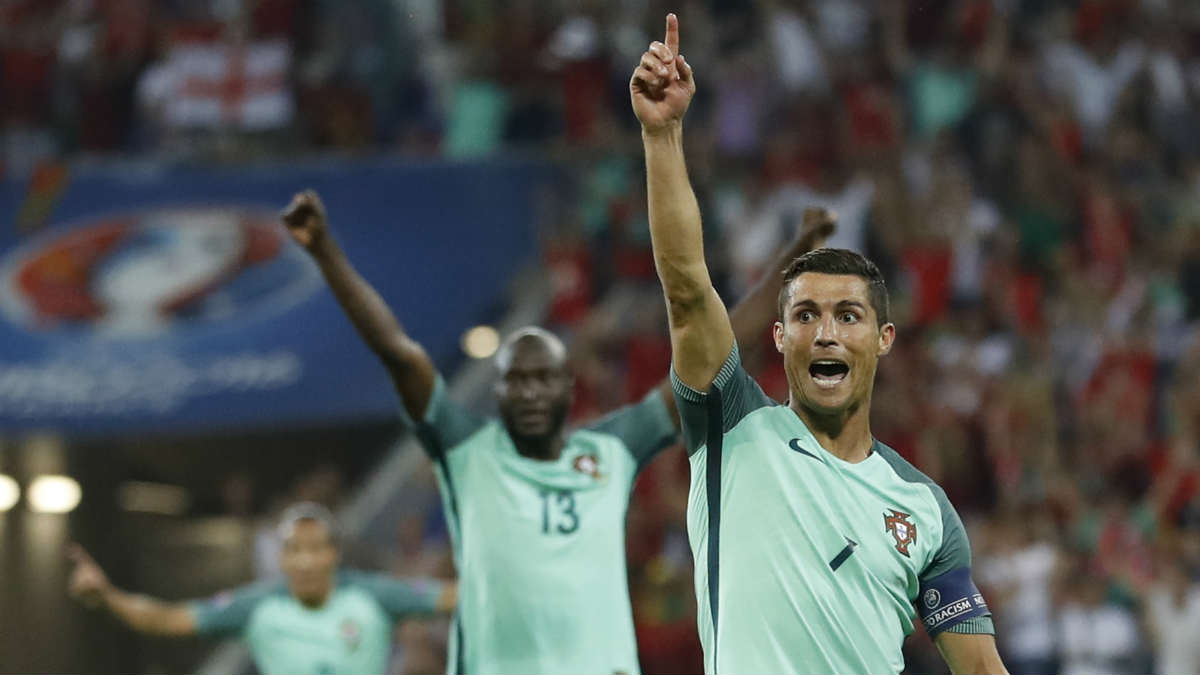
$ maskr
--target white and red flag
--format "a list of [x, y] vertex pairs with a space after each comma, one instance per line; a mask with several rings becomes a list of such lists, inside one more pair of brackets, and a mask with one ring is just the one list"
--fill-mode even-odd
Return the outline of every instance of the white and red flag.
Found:
[[292, 57], [290, 47], [285, 40], [270, 40], [242, 44], [185, 42], [172, 47], [156, 75], [152, 96], [161, 107], [162, 121], [168, 128], [183, 129], [228, 128], [243, 131], [264, 131], [287, 126], [293, 120], [294, 104], [288, 80]]

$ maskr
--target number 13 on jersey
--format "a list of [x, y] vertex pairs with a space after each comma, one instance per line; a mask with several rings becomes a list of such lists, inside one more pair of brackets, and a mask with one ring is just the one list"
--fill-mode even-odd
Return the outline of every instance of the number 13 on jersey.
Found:
[[576, 505], [574, 492], [569, 490], [542, 490], [540, 494], [542, 502], [542, 534], [570, 534], [576, 531], [579, 525], [579, 517], [575, 509]]

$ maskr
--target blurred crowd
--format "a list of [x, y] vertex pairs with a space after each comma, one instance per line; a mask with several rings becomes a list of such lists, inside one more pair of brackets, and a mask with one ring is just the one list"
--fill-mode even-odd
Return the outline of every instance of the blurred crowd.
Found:
[[[641, 396], [665, 376], [670, 350], [648, 239], [639, 132], [628, 103], [628, 77], [668, 9], [680, 16], [682, 47], [700, 85], [685, 132], [690, 171], [704, 212], [709, 261], [721, 292], [730, 304], [755, 281], [811, 204], [836, 209], [840, 227], [829, 244], [863, 251], [881, 266], [890, 285], [898, 345], [879, 367], [872, 431], [944, 487], [972, 533], [976, 577], [995, 613], [1001, 651], [1013, 673], [1200, 673], [1200, 3], [1186, 0], [692, 0], [661, 2], [426, 0], [8, 0], [0, 3], [0, 170], [17, 176], [69, 156], [107, 154], [238, 161], [313, 151], [366, 151], [469, 159], [532, 152], [562, 164], [567, 176], [536, 214], [554, 293], [548, 323], [572, 341], [578, 384], [574, 419], [581, 422]], [[677, 448], [656, 461], [639, 480], [629, 516], [630, 578], [645, 672], [700, 671], [689, 552], [684, 526], [688, 466]], [[396, 543], [396, 572], [446, 570], [447, 550], [431, 476], [425, 477]], [[766, 392], [782, 399], [787, 385], [764, 326], [762, 344], [742, 347]], [[436, 666], [438, 631], [411, 626], [400, 629], [414, 670]], [[907, 647], [911, 671], [943, 669], [928, 639], [915, 635]]]

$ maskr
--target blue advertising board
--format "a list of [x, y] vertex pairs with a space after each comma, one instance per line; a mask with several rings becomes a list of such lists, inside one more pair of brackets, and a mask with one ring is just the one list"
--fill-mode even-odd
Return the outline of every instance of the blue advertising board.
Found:
[[297, 190], [312, 187], [322, 195], [336, 235], [357, 267], [394, 309], [407, 330], [427, 347], [441, 367], [451, 367], [458, 359], [458, 338], [466, 328], [489, 318], [513, 274], [536, 255], [532, 200], [552, 174], [545, 166], [521, 162], [479, 165], [419, 164], [380, 160], [224, 169], [110, 165], [72, 169], [47, 227], [20, 237], [14, 221], [28, 195], [27, 182], [0, 181], [0, 372], [0, 434], [47, 429], [90, 435], [188, 434], [334, 423], [393, 416], [397, 402], [385, 373], [345, 319], [313, 263], [278, 224], [277, 213]]

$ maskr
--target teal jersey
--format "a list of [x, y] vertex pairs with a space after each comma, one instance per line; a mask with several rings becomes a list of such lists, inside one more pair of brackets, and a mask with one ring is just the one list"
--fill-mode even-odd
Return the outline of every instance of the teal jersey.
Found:
[[397, 620], [412, 616], [426, 616], [434, 613], [444, 589], [444, 583], [430, 580], [402, 580], [379, 574], [344, 571], [338, 573], [337, 583], [325, 604], [318, 608], [307, 608], [292, 596], [283, 581], [264, 582], [243, 587], [191, 605], [198, 635], [239, 636], [247, 643], [259, 672], [264, 675], [305, 673], [322, 674], [382, 674], [386, 672], [392, 644], [392, 628]]
[[478, 673], [637, 673], [639, 668], [626, 573], [625, 519], [633, 481], [639, 468], [678, 435], [661, 395], [654, 393], [598, 422], [570, 433], [558, 460], [540, 461], [520, 456], [500, 420], [480, 418], [450, 401], [439, 376], [430, 405], [416, 431], [435, 462], [459, 576], [459, 603], [451, 638], [448, 671]]
[[698, 622], [707, 672], [782, 673], [899, 673], [903, 668], [902, 643], [920, 616], [929, 632], [992, 633], [990, 613], [970, 578], [970, 549], [962, 524], [942, 489], [878, 441], [866, 460], [851, 464], [824, 450], [795, 412], [770, 400], [741, 366], [736, 345], [707, 393], [697, 392], [671, 374], [692, 470], [687, 523], [695, 561]]

